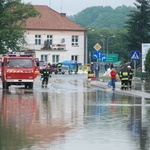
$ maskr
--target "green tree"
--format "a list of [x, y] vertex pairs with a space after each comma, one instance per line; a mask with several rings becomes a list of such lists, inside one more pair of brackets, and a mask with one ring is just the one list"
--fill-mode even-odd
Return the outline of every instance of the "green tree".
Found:
[[150, 73], [150, 48], [146, 56], [145, 61], [145, 65], [144, 63], [145, 67], [145, 71], [149, 73]]
[[128, 49], [129, 51], [134, 50], [140, 50], [141, 52], [141, 43], [148, 43], [150, 40], [150, 35], [148, 34], [150, 30], [150, 0], [136, 0], [135, 7], [136, 5], [137, 10], [133, 10], [128, 16], [129, 18], [127, 22], [126, 20], [126, 25], [125, 25], [127, 28], [128, 34], [127, 38], [128, 42]]
[[73, 16], [68, 16], [69, 18], [82, 26], [88, 28], [88, 27], [93, 28], [101, 28], [118, 29], [123, 28], [125, 22], [127, 18], [127, 15], [131, 12], [129, 11], [137, 9], [134, 7], [128, 7], [124, 5], [122, 6], [120, 6], [114, 9], [112, 7], [108, 6], [105, 7], [101, 6], [97, 6], [89, 7], [85, 9]]
[[93, 59], [92, 54], [94, 50], [94, 48], [93, 48], [96, 43], [98, 43], [100, 44], [102, 48], [99, 50], [104, 54], [108, 53], [107, 52], [107, 39], [110, 35], [111, 36], [115, 35], [115, 37], [109, 39], [109, 54], [118, 54], [119, 58], [118, 57], [119, 61], [125, 62], [130, 61], [130, 56], [128, 52], [127, 54], [127, 43], [126, 39], [127, 35], [127, 31], [126, 29], [122, 29], [114, 30], [106, 28], [104, 30], [104, 28], [102, 29], [97, 29], [93, 31], [95, 32], [90, 31], [87, 33], [88, 39], [88, 62], [92, 61], [96, 61], [94, 60]]
[[22, 3], [21, 0], [1, 0], [0, 3], [0, 53], [2, 54], [6, 53], [10, 49], [14, 51], [20, 51], [21, 47], [20, 45], [26, 44], [25, 43], [25, 39], [24, 35], [26, 23], [26, 20], [31, 17], [41, 16], [40, 15], [40, 13], [35, 9], [33, 5], [29, 4]]

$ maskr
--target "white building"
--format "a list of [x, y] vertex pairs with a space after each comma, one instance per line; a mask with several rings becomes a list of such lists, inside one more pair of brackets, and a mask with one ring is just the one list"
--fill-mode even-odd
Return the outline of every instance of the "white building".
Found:
[[150, 49], [150, 43], [142, 43], [142, 72], [145, 72], [145, 62], [146, 58], [145, 60], [147, 54]]
[[31, 18], [27, 20], [26, 28], [27, 32], [25, 34], [27, 43], [26, 48], [28, 52], [33, 51], [35, 52], [35, 57], [39, 58], [39, 60], [43, 60], [52, 64], [66, 60], [75, 60], [83, 64], [85, 63], [85, 51], [86, 53], [85, 35], [86, 29], [77, 24], [70, 20], [66, 17], [66, 14], [57, 12], [47, 6], [41, 5], [35, 5], [34, 7], [41, 13], [41, 17]]

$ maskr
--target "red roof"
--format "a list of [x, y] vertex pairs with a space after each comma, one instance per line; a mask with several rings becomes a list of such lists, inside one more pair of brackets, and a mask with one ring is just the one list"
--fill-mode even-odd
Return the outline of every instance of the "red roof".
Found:
[[41, 17], [29, 18], [26, 23], [26, 29], [39, 30], [61, 30], [78, 31], [85, 31], [86, 29], [72, 21], [68, 19], [64, 13], [59, 13], [57, 12], [45, 5], [34, 5], [34, 6], [37, 10], [37, 11], [41, 13]]

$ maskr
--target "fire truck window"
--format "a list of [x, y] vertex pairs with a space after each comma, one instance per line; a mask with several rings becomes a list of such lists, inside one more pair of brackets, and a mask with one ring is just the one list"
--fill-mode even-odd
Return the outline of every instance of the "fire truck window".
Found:
[[14, 67], [13, 62], [11, 60], [7, 60], [7, 67], [12, 68], [10, 67]]
[[7, 67], [12, 68], [31, 68], [32, 66], [32, 61], [30, 60], [16, 59], [10, 59], [7, 63]]

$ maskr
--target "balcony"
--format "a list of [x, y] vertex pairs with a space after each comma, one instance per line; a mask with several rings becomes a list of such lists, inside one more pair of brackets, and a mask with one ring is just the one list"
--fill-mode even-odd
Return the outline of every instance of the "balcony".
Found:
[[66, 50], [66, 45], [64, 44], [52, 44], [51, 46], [52, 50]]
[[43, 50], [64, 50], [62, 51], [66, 50], [66, 44], [58, 44], [46, 45], [46, 44], [40, 49]]

